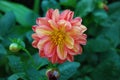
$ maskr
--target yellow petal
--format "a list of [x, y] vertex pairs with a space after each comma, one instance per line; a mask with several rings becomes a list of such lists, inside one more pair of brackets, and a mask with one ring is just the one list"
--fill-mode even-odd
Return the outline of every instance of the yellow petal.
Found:
[[51, 20], [48, 20], [48, 24], [49, 23], [51, 28], [55, 30], [57, 30], [57, 26], [55, 22]]
[[40, 28], [38, 28], [37, 27], [36, 32], [38, 35], [39, 36], [41, 36], [50, 35], [51, 31]]
[[67, 55], [67, 51], [66, 51], [64, 46], [62, 45], [58, 45], [57, 48], [57, 54], [59, 58], [59, 59], [64, 60], [66, 59]]
[[83, 25], [80, 26], [81, 30], [82, 33], [86, 31], [88, 29]]
[[65, 38], [65, 45], [70, 49], [72, 49], [74, 46], [74, 39], [72, 37], [68, 36]]

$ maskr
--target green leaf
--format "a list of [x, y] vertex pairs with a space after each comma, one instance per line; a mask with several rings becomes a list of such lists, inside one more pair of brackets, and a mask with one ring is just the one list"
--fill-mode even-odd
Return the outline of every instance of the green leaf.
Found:
[[107, 13], [103, 10], [96, 10], [98, 11], [94, 11], [93, 14], [94, 18], [93, 18], [95, 22], [99, 24], [100, 23], [104, 22], [108, 17]]
[[22, 5], [15, 3], [4, 1], [0, 1], [0, 10], [5, 12], [12, 11], [13, 11], [16, 17], [17, 23], [18, 21], [21, 25], [26, 26], [30, 26], [34, 24], [35, 24], [36, 18], [39, 16], [36, 14], [31, 10]]
[[9, 65], [10, 67], [13, 72], [20, 72], [24, 71], [23, 63], [20, 59], [20, 57], [15, 56], [11, 55], [9, 57], [8, 55]]
[[75, 6], [77, 2], [76, 0], [60, 0], [60, 4], [64, 6], [72, 7], [76, 7]]
[[61, 76], [60, 75], [60, 80], [66, 80], [73, 76], [73, 75], [77, 70], [77, 69], [80, 65], [80, 63], [76, 62], [68, 62], [61, 64], [59, 67], [60, 72]]
[[26, 33], [26, 37], [30, 43], [33, 41], [32, 37], [30, 37], [33, 33], [33, 31], [29, 31]]
[[119, 11], [120, 6], [120, 2], [116, 2], [109, 5], [109, 13], [108, 11], [109, 16], [107, 20], [103, 23], [101, 25], [105, 27], [109, 27], [120, 26], [119, 20], [120, 22], [120, 17], [118, 17], [120, 13], [120, 9]]
[[41, 4], [42, 9], [44, 13], [50, 8], [56, 9], [60, 9], [60, 7], [59, 3], [55, 0], [43, 0]]
[[15, 25], [15, 18], [14, 13], [10, 11], [11, 12], [7, 12], [0, 20], [0, 35], [4, 35], [5, 33], [9, 33], [8, 32], [11, 28], [12, 27]]
[[93, 67], [89, 65], [84, 65], [86, 66], [82, 67], [81, 72], [82, 74], [80, 75], [85, 75], [92, 72], [94, 69]]
[[112, 13], [120, 12], [119, 8], [120, 10], [120, 1], [116, 1], [116, 2], [109, 4], [109, 14], [114, 14]]
[[[103, 36], [109, 40], [111, 45], [113, 46], [111, 47], [117, 47], [120, 43], [120, 30], [119, 26], [115, 26], [111, 27], [107, 27], [103, 29], [102, 34], [103, 35], [105, 35]], [[111, 24], [111, 26], [112, 26], [112, 25]]]
[[118, 54], [117, 54], [115, 50], [110, 50], [108, 51], [101, 56], [107, 55], [103, 58], [105, 58], [103, 62], [102, 60], [100, 64], [99, 62], [99, 64], [91, 74], [93, 79], [94, 80], [120, 80], [120, 75], [119, 77], [120, 69], [120, 58]]
[[35, 66], [38, 70], [39, 68], [48, 64], [48, 60], [45, 58], [41, 58], [39, 55], [39, 53], [37, 53], [32, 57], [34, 58]]
[[17, 80], [21, 79], [24, 80], [28, 80], [26, 79], [25, 78], [25, 73], [16, 73], [14, 74], [9, 77], [8, 76], [8, 80]]
[[[7, 54], [7, 52], [3, 45], [1, 43], [0, 46], [0, 55], [3, 55]], [[1, 57], [2, 56], [0, 56], [0, 57]]]
[[108, 39], [109, 39], [113, 47], [117, 47], [120, 43], [120, 26], [119, 28], [120, 24], [120, 17], [118, 17], [120, 14], [120, 9], [119, 11], [120, 6], [120, 2], [116, 2], [109, 5], [110, 6], [110, 10], [108, 14], [109, 14], [109, 16], [107, 20], [106, 20], [102, 23], [101, 24], [104, 28], [102, 32], [103, 35]]
[[32, 68], [28, 68], [26, 72], [26, 74], [28, 78], [28, 80], [46, 80], [45, 78], [45, 74], [44, 73], [44, 77], [43, 74], [40, 74], [42, 73], [40, 72], [45, 73], [44, 71], [45, 70], [39, 71], [38, 71], [34, 68], [30, 67]]
[[80, 16], [83, 17], [87, 15], [88, 13], [93, 11], [94, 7], [94, 1], [92, 0], [80, 0], [77, 5], [75, 11], [76, 16]]
[[98, 52], [102, 52], [106, 51], [110, 48], [110, 44], [108, 40], [103, 38], [99, 38], [95, 39], [92, 39], [88, 40], [88, 42], [86, 46], [84, 47], [89, 51]]

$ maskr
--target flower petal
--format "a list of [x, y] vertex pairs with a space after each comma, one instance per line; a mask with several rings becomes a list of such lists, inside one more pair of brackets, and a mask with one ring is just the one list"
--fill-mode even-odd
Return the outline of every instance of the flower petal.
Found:
[[55, 53], [52, 58], [51, 56], [51, 61], [52, 63], [56, 63], [58, 61], [58, 57]]
[[76, 17], [76, 18], [70, 21], [72, 26], [80, 26], [82, 21], [83, 20], [79, 17]]
[[50, 35], [51, 34], [51, 30], [50, 32], [49, 30], [38, 27], [37, 27], [35, 32], [36, 32], [39, 37], [44, 37], [42, 36]]
[[59, 10], [57, 9], [56, 9], [53, 11], [52, 18], [53, 21], [58, 21], [59, 19]]
[[68, 54], [67, 59], [68, 61], [73, 62], [74, 59], [73, 55]]
[[52, 19], [52, 15], [54, 10], [53, 9], [49, 9], [46, 14], [46, 17], [50, 19]]
[[83, 47], [79, 46], [79, 53], [77, 54], [82, 54], [83, 49], [81, 48]]
[[45, 25], [49, 26], [48, 19], [46, 18], [37, 18], [36, 22], [38, 26], [39, 25]]
[[76, 53], [78, 53], [80, 49], [80, 45], [79, 44], [75, 44], [73, 49], [72, 50]]
[[64, 31], [66, 28], [66, 31], [70, 30], [72, 27], [69, 21], [63, 20], [59, 20], [58, 22], [59, 28], [63, 28]]
[[82, 34], [76, 42], [83, 45], [86, 45], [87, 39], [86, 41], [87, 36], [88, 35], [84, 34], [83, 35]]
[[49, 57], [53, 56], [55, 52], [56, 47], [55, 46], [52, 42], [51, 43], [50, 41], [46, 43], [44, 47], [44, 51], [46, 56]]
[[45, 57], [44, 51], [43, 50], [39, 50], [39, 53], [40, 57]]
[[46, 36], [46, 37], [41, 38], [38, 43], [37, 46], [37, 48], [41, 50], [43, 48], [43, 44], [44, 46], [46, 42], [49, 41], [49, 37]]
[[51, 20], [47, 21], [49, 22], [51, 28], [55, 30], [57, 30], [58, 25], [53, 21]]
[[35, 39], [32, 43], [32, 46], [35, 48], [37, 48], [38, 41], [36, 40]]
[[65, 44], [67, 48], [72, 49], [74, 46], [74, 39], [72, 37], [68, 36], [65, 38]]
[[88, 29], [83, 25], [80, 26], [81, 30], [82, 33], [86, 31]]
[[33, 33], [32, 36], [33, 39], [35, 39], [39, 40], [40, 39], [38, 35], [35, 33]]
[[73, 49], [69, 50], [68, 49], [68, 54], [73, 55], [81, 54], [82, 52], [82, 48], [79, 44], [75, 44]]
[[38, 45], [39, 39], [40, 39], [36, 33], [35, 33], [31, 35], [33, 36], [31, 37], [35, 40], [32, 42], [32, 46], [36, 48], [37, 48], [37, 43]]
[[57, 48], [57, 53], [58, 57], [62, 60], [65, 60], [67, 56], [67, 52], [64, 46], [62, 45], [58, 45]]
[[74, 14], [75, 13], [69, 10], [66, 10], [64, 11], [60, 14], [60, 19], [63, 19], [68, 21], [72, 19]]
[[74, 26], [73, 29], [72, 28], [70, 32], [68, 32], [72, 37], [76, 37], [77, 38], [82, 35], [84, 31], [86, 31], [87, 28], [84, 26]]
[[37, 25], [33, 25], [35, 26], [32, 26], [32, 30], [35, 32]]

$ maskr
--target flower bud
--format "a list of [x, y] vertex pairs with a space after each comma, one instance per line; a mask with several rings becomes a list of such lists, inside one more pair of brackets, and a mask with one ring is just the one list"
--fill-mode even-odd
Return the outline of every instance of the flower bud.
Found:
[[98, 8], [103, 9], [105, 4], [103, 2], [99, 2], [98, 7]]
[[109, 9], [107, 5], [103, 2], [101, 2], [98, 4], [98, 8], [103, 9], [106, 11], [110, 10]]
[[60, 75], [59, 71], [56, 69], [51, 69], [47, 70], [46, 74], [48, 78], [48, 80], [58, 80], [58, 79]]
[[12, 52], [18, 52], [20, 50], [20, 46], [16, 43], [12, 43], [11, 45], [10, 43], [9, 50]]

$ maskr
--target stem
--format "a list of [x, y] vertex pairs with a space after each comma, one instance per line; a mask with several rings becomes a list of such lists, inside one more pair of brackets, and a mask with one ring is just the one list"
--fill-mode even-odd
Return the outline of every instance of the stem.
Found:
[[24, 51], [25, 51], [32, 61], [33, 65], [34, 63], [35, 65], [34, 60], [32, 56], [27, 49], [23, 48], [21, 49]]
[[40, 0], [34, 0], [34, 9], [33, 7], [34, 12], [39, 13], [39, 6]]

